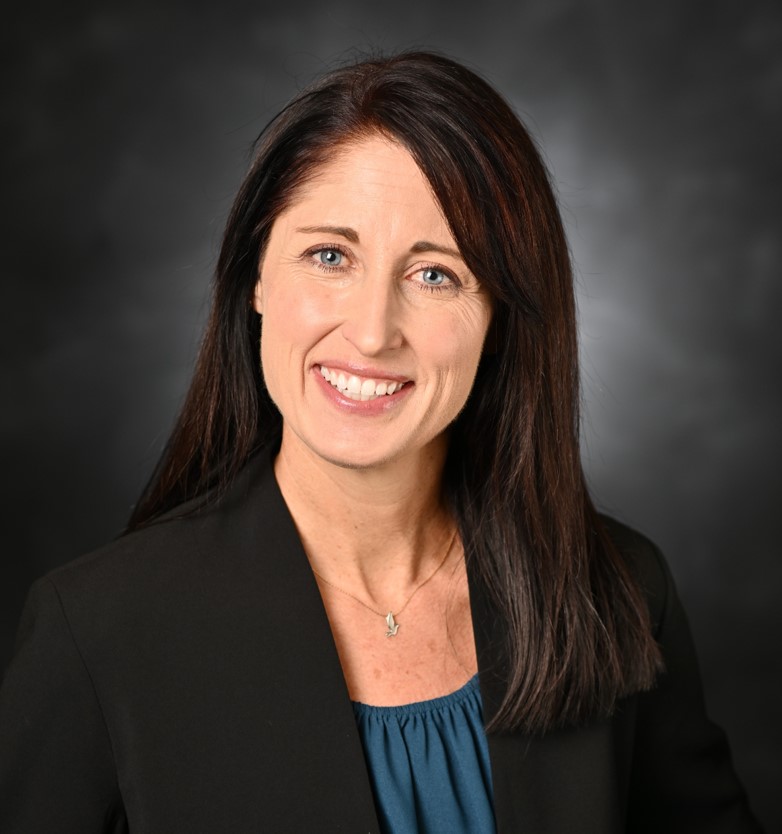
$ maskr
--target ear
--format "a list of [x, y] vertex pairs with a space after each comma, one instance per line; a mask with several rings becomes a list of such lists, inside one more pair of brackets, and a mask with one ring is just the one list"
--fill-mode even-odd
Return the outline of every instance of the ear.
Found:
[[252, 306], [259, 315], [263, 315], [263, 288], [260, 271], [259, 269], [259, 274], [257, 283], [256, 283], [252, 300]]

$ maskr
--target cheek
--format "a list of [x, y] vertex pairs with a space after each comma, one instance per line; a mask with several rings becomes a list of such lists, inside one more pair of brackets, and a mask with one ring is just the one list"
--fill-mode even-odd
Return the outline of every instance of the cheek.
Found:
[[485, 304], [474, 304], [449, 317], [431, 332], [429, 343], [444, 367], [449, 367], [460, 378], [472, 379], [477, 369], [490, 321], [490, 313]]
[[338, 317], [339, 307], [339, 299], [306, 281], [298, 279], [294, 276], [286, 277], [286, 280], [268, 280], [263, 298], [264, 323], [268, 322], [281, 338], [298, 343], [303, 343], [308, 335], [326, 332], [333, 326]]
[[261, 332], [261, 363], [264, 376], [270, 394], [279, 407], [287, 392], [298, 384], [302, 384], [306, 370], [305, 361], [308, 352], [333, 329], [333, 312], [323, 294], [306, 290], [303, 282], [291, 281], [279, 281], [264, 277], [265, 284], [262, 300], [263, 314]]
[[427, 359], [431, 367], [437, 369], [438, 383], [444, 396], [451, 402], [451, 408], [456, 412], [460, 411], [469, 395], [480, 360], [483, 345], [488, 328], [489, 314], [482, 308], [466, 310], [460, 316], [450, 316], [445, 320], [435, 322], [430, 321], [425, 339], [421, 345], [421, 349], [426, 351]]
[[291, 356], [295, 348], [294, 337], [300, 328], [296, 319], [296, 308], [286, 296], [280, 292], [276, 282], [264, 276], [262, 296], [262, 317], [260, 355], [262, 371], [267, 388], [274, 402], [282, 411], [287, 388], [293, 383], [290, 374]]

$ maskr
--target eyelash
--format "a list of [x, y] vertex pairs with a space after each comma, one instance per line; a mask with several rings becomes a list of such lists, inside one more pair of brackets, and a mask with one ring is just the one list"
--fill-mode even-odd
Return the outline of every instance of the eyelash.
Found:
[[[435, 286], [425, 284], [421, 282], [415, 282], [419, 290], [435, 294], [459, 289], [461, 285], [456, 276], [449, 270], [438, 264], [432, 263], [427, 263], [419, 266], [415, 273], [423, 272], [429, 270], [441, 273], [449, 280], [451, 284]], [[329, 265], [315, 259], [315, 256], [324, 251], [335, 251], [345, 258], [350, 257], [348, 252], [341, 244], [330, 244], [328, 245], [319, 245], [309, 249], [304, 253], [304, 257], [312, 258], [315, 266], [320, 270], [327, 273], [339, 272], [345, 268], [341, 265]]]
[[345, 269], [342, 265], [338, 265], [332, 266], [315, 260], [315, 256], [321, 252], [332, 251], [339, 253], [342, 257], [347, 258], [349, 257], [347, 250], [342, 246], [338, 244], [331, 244], [327, 245], [319, 245], [308, 250], [304, 253], [304, 257], [313, 258], [314, 265], [321, 270], [329, 273]]
[[447, 278], [450, 283], [442, 285], [430, 285], [423, 282], [417, 282], [419, 289], [433, 293], [452, 292], [459, 289], [461, 285], [455, 275], [449, 270], [437, 264], [423, 264], [416, 272], [434, 271], [442, 274]]

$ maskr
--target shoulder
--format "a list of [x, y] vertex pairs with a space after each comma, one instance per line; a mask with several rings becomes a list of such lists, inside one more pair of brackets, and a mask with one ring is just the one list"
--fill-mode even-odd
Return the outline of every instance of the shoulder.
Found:
[[645, 536], [613, 519], [602, 518], [608, 534], [636, 577], [648, 601], [656, 641], [659, 645], [664, 666], [653, 687], [634, 696], [617, 711], [615, 721], [632, 720], [632, 729], [626, 730], [632, 741], [632, 765], [628, 768], [627, 830], [679, 832], [707, 831], [760, 832], [749, 808], [745, 793], [733, 769], [729, 747], [724, 732], [709, 719], [706, 710], [696, 651], [688, 621], [668, 565], [658, 547]]
[[121, 644], [123, 640], [161, 628], [195, 627], [211, 615], [237, 605], [250, 586], [265, 586], [262, 574], [268, 567], [267, 553], [290, 544], [292, 525], [276, 484], [270, 463], [248, 466], [219, 500], [202, 502], [201, 506], [182, 505], [157, 522], [126, 535], [45, 575], [39, 583], [53, 589], [75, 636], [84, 641]]
[[609, 516], [601, 515], [600, 518], [613, 544], [629, 568], [645, 596], [649, 608], [651, 620], [655, 633], [659, 628], [674, 590], [672, 575], [666, 560], [658, 546], [642, 533]]

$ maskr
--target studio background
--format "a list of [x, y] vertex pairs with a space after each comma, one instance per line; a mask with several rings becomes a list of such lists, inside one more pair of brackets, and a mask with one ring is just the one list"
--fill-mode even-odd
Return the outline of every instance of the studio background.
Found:
[[542, 145], [561, 199], [577, 271], [584, 377], [584, 456], [598, 505], [649, 535], [664, 548], [678, 581], [699, 648], [709, 711], [729, 731], [738, 770], [768, 831], [782, 831], [778, 794], [782, 768], [782, 567], [780, 537], [782, 389], [782, 198], [782, 10], [777, 2], [660, 2], [644, 4], [547, 0], [525, 3], [406, 0], [373, 7], [363, 2], [156, 2], [55, 3], [6, 4], [2, 42], [2, 174], [3, 558], [0, 567], [0, 669], [7, 664], [24, 596], [34, 578], [119, 534], [166, 438], [188, 382], [208, 304], [208, 287], [227, 210], [248, 162], [251, 142], [271, 116], [308, 80], [357, 49], [378, 51], [417, 46], [439, 49], [479, 70], [509, 98]]

